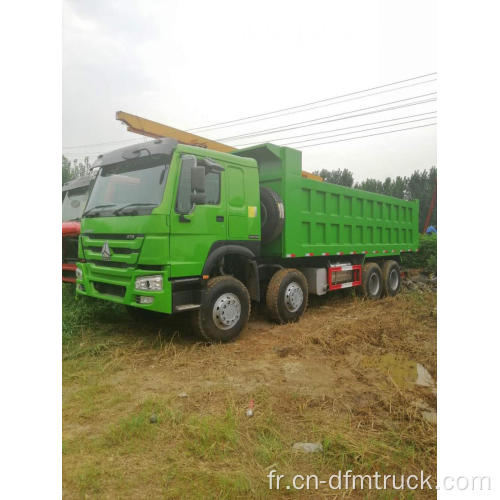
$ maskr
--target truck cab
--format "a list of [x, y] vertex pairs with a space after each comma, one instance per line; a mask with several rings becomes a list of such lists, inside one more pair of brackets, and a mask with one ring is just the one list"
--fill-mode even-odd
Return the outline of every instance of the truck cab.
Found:
[[[77, 277], [77, 293], [124, 304], [136, 315], [143, 311], [154, 311], [168, 314], [199, 309], [208, 279], [225, 272], [223, 266], [236, 266], [238, 256], [251, 261], [260, 254], [259, 183], [256, 160], [182, 144], [172, 139], [159, 139], [141, 145], [123, 148], [99, 157], [94, 166], [99, 170], [82, 218]], [[238, 267], [237, 273], [245, 281], [253, 270]], [[236, 309], [230, 296], [224, 310]]]
[[78, 259], [78, 237], [80, 233], [80, 219], [86, 204], [90, 191], [90, 186], [93, 176], [87, 175], [76, 179], [63, 184], [62, 191], [62, 281], [65, 282], [75, 283], [76, 279], [75, 273], [76, 269], [76, 263]]

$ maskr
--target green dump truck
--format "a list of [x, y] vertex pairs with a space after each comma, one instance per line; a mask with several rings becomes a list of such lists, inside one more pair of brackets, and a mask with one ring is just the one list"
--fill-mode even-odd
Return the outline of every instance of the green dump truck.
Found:
[[268, 143], [227, 153], [178, 143], [175, 139], [164, 138], [119, 149], [100, 156], [94, 166], [99, 170], [82, 218], [77, 269], [77, 293], [123, 304], [138, 318], [153, 311], [170, 314], [190, 311], [195, 331], [211, 341], [226, 341], [235, 338], [247, 324], [252, 300], [265, 303], [270, 317], [281, 323], [297, 321], [306, 310], [309, 294], [321, 295], [342, 288], [357, 287], [360, 293], [371, 299], [398, 293], [401, 285], [400, 253], [418, 251], [418, 201], [407, 201], [318, 181], [303, 176], [300, 151]]

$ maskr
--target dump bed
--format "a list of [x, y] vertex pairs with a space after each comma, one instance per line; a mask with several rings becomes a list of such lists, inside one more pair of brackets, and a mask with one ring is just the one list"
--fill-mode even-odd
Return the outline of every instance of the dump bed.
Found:
[[409, 201], [309, 179], [302, 176], [301, 152], [292, 148], [282, 147], [267, 143], [235, 152], [233, 154], [255, 158], [259, 165], [260, 184], [276, 191], [283, 199], [285, 211], [285, 220], [283, 234], [274, 241], [262, 247], [262, 256], [300, 257], [324, 255], [363, 254], [374, 256], [396, 255], [404, 251], [416, 251], [418, 247], [418, 236], [419, 205], [417, 200]]

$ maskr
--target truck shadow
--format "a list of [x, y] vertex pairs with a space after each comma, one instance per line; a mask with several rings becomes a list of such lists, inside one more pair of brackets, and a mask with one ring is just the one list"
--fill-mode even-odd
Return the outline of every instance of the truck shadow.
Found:
[[[118, 312], [112, 319], [108, 317], [107, 325], [109, 334], [118, 330], [132, 340], [140, 340], [152, 345], [165, 342], [188, 346], [197, 344], [210, 345], [204, 338], [197, 336], [191, 325], [191, 317], [188, 312], [172, 315], [157, 313], [152, 314], [140, 320], [131, 318], [124, 309]], [[325, 307], [339, 307], [356, 299], [353, 290], [338, 290], [338, 293], [321, 296], [313, 295], [309, 297], [308, 311], [312, 312]], [[274, 324], [267, 313], [266, 304], [253, 302], [250, 317], [249, 323], [259, 323], [258, 329], [267, 327], [272, 328]]]
[[[191, 317], [189, 313], [182, 313], [174, 315], [167, 315], [162, 314], [152, 315], [143, 321], [135, 321], [129, 318], [125, 312], [120, 322], [127, 327], [127, 334], [134, 337], [154, 343], [159, 341], [185, 345], [205, 344], [210, 345], [208, 341], [196, 335], [191, 325]], [[310, 296], [308, 306], [308, 310], [312, 312], [326, 306], [340, 306], [344, 303], [354, 300], [354, 294], [352, 290], [339, 290], [336, 294], [332, 294], [323, 296]], [[259, 303], [253, 302], [249, 322], [259, 322], [261, 327], [268, 323], [270, 330], [274, 324], [269, 317], [265, 303]]]

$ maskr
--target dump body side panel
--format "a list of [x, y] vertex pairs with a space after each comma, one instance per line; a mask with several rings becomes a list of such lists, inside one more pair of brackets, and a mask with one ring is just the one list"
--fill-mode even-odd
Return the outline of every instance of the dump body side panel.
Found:
[[292, 254], [299, 256], [310, 255], [363, 253], [367, 256], [393, 254], [403, 251], [416, 251], [418, 247], [418, 201], [406, 201], [324, 182], [313, 181], [296, 175], [288, 175], [286, 183], [285, 206], [285, 255]]
[[363, 254], [368, 257], [392, 255], [405, 251], [416, 251], [418, 247], [418, 200], [408, 201], [324, 182], [304, 178], [301, 173], [301, 152], [292, 148], [265, 144], [238, 151], [234, 154], [256, 158], [259, 165], [260, 184], [275, 190], [283, 199], [285, 210], [285, 224], [282, 236], [270, 244], [262, 246], [262, 256], [296, 257], [347, 254]]

